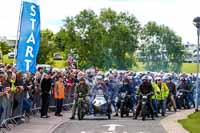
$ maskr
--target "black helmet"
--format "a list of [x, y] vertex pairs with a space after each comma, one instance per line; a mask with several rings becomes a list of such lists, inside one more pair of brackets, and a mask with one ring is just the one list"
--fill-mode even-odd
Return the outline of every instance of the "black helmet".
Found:
[[165, 80], [169, 80], [173, 79], [169, 76], [165, 78]]
[[179, 79], [182, 81], [186, 81], [186, 78], [182, 77]]

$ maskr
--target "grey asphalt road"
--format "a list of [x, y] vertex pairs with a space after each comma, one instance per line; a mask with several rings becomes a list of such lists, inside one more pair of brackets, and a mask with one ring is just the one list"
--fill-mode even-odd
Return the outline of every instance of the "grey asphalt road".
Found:
[[111, 120], [107, 120], [106, 117], [86, 117], [85, 119], [81, 121], [75, 120], [70, 120], [67, 122], [59, 126], [54, 132], [55, 133], [166, 133], [166, 132], [160, 123], [161, 118], [157, 118], [156, 120], [150, 120], [142, 121], [140, 117], [138, 120], [133, 120], [132, 117], [126, 118], [114, 117], [113, 116]]

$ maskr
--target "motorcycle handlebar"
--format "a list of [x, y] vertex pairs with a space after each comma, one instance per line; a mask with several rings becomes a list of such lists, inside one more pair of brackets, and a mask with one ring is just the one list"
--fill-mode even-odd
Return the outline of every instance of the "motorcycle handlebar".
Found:
[[193, 91], [181, 89], [179, 90], [177, 91], [180, 92], [188, 92], [188, 93]]
[[139, 95], [143, 96], [146, 96], [153, 95], [153, 92], [149, 92], [151, 93], [143, 94], [142, 93]]

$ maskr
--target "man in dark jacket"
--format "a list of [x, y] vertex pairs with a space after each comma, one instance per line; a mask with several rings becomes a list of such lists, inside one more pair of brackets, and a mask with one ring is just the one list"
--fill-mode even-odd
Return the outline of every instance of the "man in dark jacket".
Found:
[[171, 103], [173, 107], [175, 112], [176, 112], [177, 108], [176, 110], [176, 105], [175, 98], [177, 89], [176, 91], [176, 85], [171, 81], [171, 77], [167, 77], [166, 80], [166, 84], [169, 89], [169, 94], [167, 100], [167, 106], [171, 101]]
[[105, 78], [104, 81], [105, 81], [105, 85], [107, 89], [107, 93], [108, 91], [107, 96], [109, 96], [110, 97], [111, 103], [114, 108], [115, 112], [117, 108], [116, 105], [115, 98], [117, 94], [115, 93], [117, 93], [114, 88], [112, 84], [111, 83], [108, 78]]
[[[22, 112], [23, 102], [25, 96], [24, 93], [24, 86], [23, 73], [21, 72], [17, 72], [16, 75], [16, 79], [14, 84], [16, 88], [16, 93], [14, 95], [13, 111], [13, 114], [14, 116], [19, 114], [19, 112]], [[19, 118], [16, 118], [15, 120], [20, 123], [21, 123], [23, 122], [24, 121]]]
[[2, 116], [2, 115], [4, 112], [4, 105], [3, 107], [2, 100], [3, 96], [6, 96], [7, 94], [5, 91], [4, 80], [5, 82], [5, 76], [4, 72], [0, 72], [0, 121]]
[[73, 119], [71, 120], [75, 119], [75, 117], [76, 109], [78, 105], [78, 101], [79, 93], [82, 93], [82, 95], [88, 104], [89, 104], [89, 99], [87, 95], [88, 95], [90, 89], [88, 85], [87, 86], [86, 82], [84, 78], [82, 78], [79, 80], [79, 84], [75, 87], [74, 98], [74, 103], [72, 109], [72, 117], [69, 119]]
[[[183, 97], [186, 103], [185, 104], [185, 108], [191, 109], [190, 108], [188, 96], [191, 91], [192, 91], [191, 88], [190, 84], [187, 82], [186, 78], [182, 77], [181, 76], [181, 80], [180, 78], [181, 82], [177, 89], [178, 91], [182, 91], [184, 96]], [[177, 102], [177, 106], [180, 110], [181, 109], [180, 104], [181, 103]]]
[[146, 95], [149, 94], [148, 97], [148, 101], [147, 105], [150, 110], [151, 116], [153, 120], [154, 118], [154, 116], [152, 104], [152, 98], [151, 100], [153, 93], [154, 95], [154, 90], [152, 85], [148, 80], [148, 76], [143, 76], [145, 77], [142, 77], [143, 82], [142, 83], [139, 87], [137, 94], [140, 96], [139, 99], [138, 104], [136, 110], [136, 114], [134, 119], [138, 119], [137, 118], [139, 115], [141, 110], [142, 104], [142, 95]]
[[45, 74], [44, 77], [41, 82], [41, 93], [42, 101], [41, 114], [41, 118], [48, 118], [49, 116], [47, 115], [48, 111], [49, 101], [51, 86], [52, 80], [50, 77], [50, 74]]
[[[119, 88], [118, 95], [120, 96], [121, 93], [126, 93], [126, 104], [129, 109], [132, 109], [133, 105], [132, 102], [133, 104], [131, 97], [131, 96], [133, 92], [131, 88], [129, 83], [129, 79], [125, 79], [124, 78], [122, 87]], [[120, 107], [120, 98], [117, 103], [117, 107], [115, 116], [118, 116], [118, 111]]]

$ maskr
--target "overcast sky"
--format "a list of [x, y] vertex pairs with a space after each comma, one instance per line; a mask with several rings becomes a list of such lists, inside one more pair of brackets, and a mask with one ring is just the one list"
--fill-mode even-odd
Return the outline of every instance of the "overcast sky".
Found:
[[[92, 9], [98, 14], [102, 8], [106, 8], [110, 7], [118, 12], [123, 11], [128, 11], [136, 16], [136, 17], [143, 25], [150, 21], [155, 21], [159, 24], [164, 24], [168, 26], [172, 29], [179, 35], [183, 38], [184, 43], [188, 42], [195, 43], [197, 39], [196, 30], [192, 23], [193, 18], [200, 15], [200, 0], [39, 0], [41, 12], [41, 25], [42, 29], [46, 28], [50, 29], [56, 33], [62, 25], [62, 20], [67, 16], [73, 16], [77, 14], [84, 9]], [[14, 37], [16, 36], [19, 16], [21, 0], [1, 0], [0, 9], [0, 36]]]

